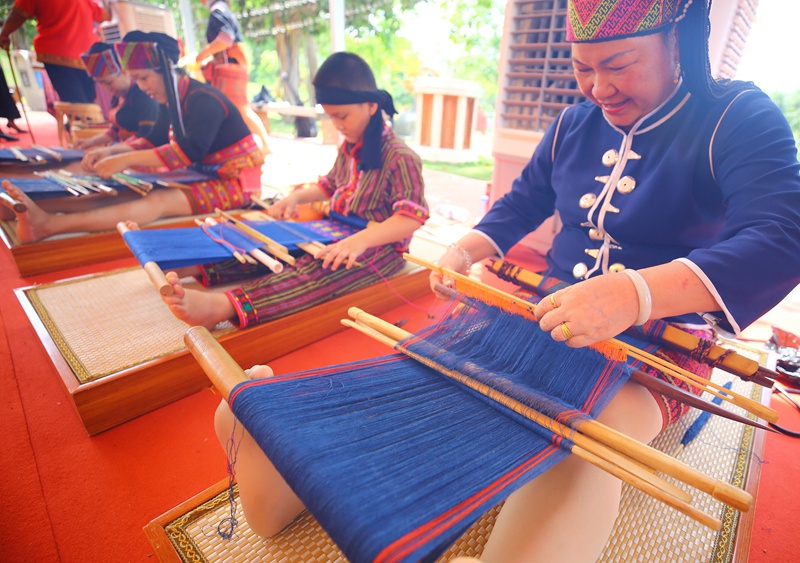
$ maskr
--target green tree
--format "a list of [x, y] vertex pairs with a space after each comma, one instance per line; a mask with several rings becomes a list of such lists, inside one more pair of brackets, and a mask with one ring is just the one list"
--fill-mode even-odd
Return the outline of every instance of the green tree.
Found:
[[800, 148], [800, 91], [796, 91], [792, 93], [782, 93], [784, 92], [771, 93], [770, 96], [783, 113], [792, 129], [797, 146]]

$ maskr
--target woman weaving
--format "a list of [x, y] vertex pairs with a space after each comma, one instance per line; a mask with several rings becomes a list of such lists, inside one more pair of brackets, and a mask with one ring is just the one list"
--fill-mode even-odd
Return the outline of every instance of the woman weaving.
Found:
[[154, 126], [158, 112], [159, 105], [157, 101], [146, 94], [134, 83], [129, 72], [121, 67], [118, 57], [113, 45], [109, 43], [97, 42], [90, 47], [89, 51], [81, 56], [88, 72], [95, 82], [108, 90], [112, 97], [109, 113], [110, 125], [106, 131], [92, 137], [76, 141], [73, 148], [86, 149], [104, 146], [147, 135]]
[[[563, 111], [547, 132], [511, 192], [496, 203], [483, 220], [440, 258], [439, 265], [464, 273], [474, 261], [500, 255], [557, 210], [564, 224], [548, 255], [548, 275], [577, 282], [537, 304], [536, 315], [542, 329], [572, 347], [581, 347], [615, 336], [632, 325], [666, 317], [692, 330], [708, 330], [708, 323], [738, 332], [781, 300], [800, 280], [800, 166], [789, 125], [768, 97], [749, 84], [713, 81], [708, 70], [708, 5], [705, 0], [598, 0], [570, 3], [567, 27], [576, 79], [588, 101]], [[508, 497], [481, 558], [494, 563], [595, 561], [608, 538], [618, 511], [621, 484], [617, 479], [571, 456]], [[264, 536], [276, 533], [297, 514], [303, 505], [246, 433], [239, 449], [237, 469], [242, 504], [250, 526]], [[680, 405], [672, 405], [627, 382], [597, 419], [645, 444], [682, 413]], [[217, 411], [217, 435], [224, 444], [231, 436], [232, 416], [224, 402]], [[269, 369], [261, 366], [250, 371], [251, 378], [269, 375]], [[673, 355], [675, 362], [688, 367], [693, 361]], [[451, 282], [433, 273], [431, 284]]]
[[[345, 139], [330, 172], [314, 185], [296, 190], [269, 208], [269, 214], [280, 219], [293, 218], [298, 204], [330, 200], [332, 210], [345, 216], [352, 215], [379, 223], [327, 247], [316, 256], [306, 255], [298, 259], [295, 266], [279, 274], [269, 274], [227, 293], [192, 290], [183, 287], [177, 274], [173, 272], [166, 274], [175, 289], [173, 296], [163, 297], [174, 314], [188, 324], [212, 327], [224, 320], [233, 319], [243, 327], [280, 317], [326, 301], [333, 292], [344, 293], [371, 285], [403, 268], [402, 252], [407, 248], [412, 234], [428, 217], [419, 157], [383, 123], [382, 110], [395, 114], [390, 94], [377, 89], [372, 71], [364, 60], [352, 53], [336, 53], [328, 58], [319, 69], [314, 79], [317, 98]], [[206, 285], [233, 282], [258, 272], [232, 261], [228, 263], [204, 266], [198, 276]]]
[[[571, 347], [582, 347], [617, 335], [629, 327], [662, 317], [692, 330], [708, 330], [708, 324], [737, 333], [770, 309], [800, 282], [800, 167], [790, 128], [770, 99], [751, 84], [712, 80], [708, 68], [708, 5], [705, 0], [569, 2], [567, 29], [576, 81], [588, 101], [563, 111], [546, 133], [520, 177], [477, 226], [442, 256], [439, 264], [462, 273], [477, 260], [500, 256], [556, 210], [564, 223], [547, 256], [547, 275], [577, 283], [540, 301], [535, 310], [541, 329]], [[572, 457], [509, 497], [483, 555], [484, 561], [595, 561], [615, 521], [621, 483]], [[683, 413], [679, 405], [672, 406], [629, 383], [598, 419], [646, 443]], [[442, 282], [441, 276], [432, 273], [431, 284]]]
[[219, 91], [179, 73], [173, 66], [180, 56], [177, 40], [164, 34], [133, 31], [124, 36], [125, 41], [114, 45], [123, 67], [129, 71], [139, 87], [161, 105], [154, 127], [148, 134], [129, 143], [122, 143], [88, 153], [83, 161], [84, 167], [104, 178], [132, 167], [182, 169], [194, 164], [206, 164], [218, 168], [219, 178], [191, 183], [190, 190], [166, 189], [153, 190], [144, 197], [133, 196], [122, 203], [108, 205], [108, 199], [91, 201], [94, 206], [100, 203], [108, 206], [63, 214], [47, 213], [8, 181], [4, 186], [11, 196], [25, 203], [29, 211], [17, 214], [17, 233], [22, 242], [32, 242], [51, 235], [70, 232], [111, 230], [120, 221], [129, 220], [144, 224], [166, 217], [207, 213], [217, 208], [228, 209], [241, 207], [249, 202], [249, 191], [260, 189], [260, 182], [244, 185], [247, 175], [259, 176], [263, 158], [253, 137], [235, 107]]

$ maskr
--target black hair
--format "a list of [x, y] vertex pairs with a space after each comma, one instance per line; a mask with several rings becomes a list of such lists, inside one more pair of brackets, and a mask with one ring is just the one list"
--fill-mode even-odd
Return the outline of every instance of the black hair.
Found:
[[116, 55], [113, 44], [109, 43], [101, 42], [96, 42], [90, 46], [87, 52], [89, 54], [95, 54], [110, 50]]
[[361, 91], [377, 91], [377, 84], [373, 73], [367, 62], [356, 54], [347, 52], [336, 52], [329, 56], [319, 68], [313, 80], [313, 85]]
[[686, 9], [686, 16], [677, 22], [678, 32], [678, 46], [680, 54], [680, 63], [686, 86], [690, 91], [705, 99], [718, 99], [734, 92], [756, 88], [752, 82], [748, 82], [726, 79], [715, 80], [711, 73], [709, 54], [710, 16], [711, 0], [688, 0], [689, 5]]

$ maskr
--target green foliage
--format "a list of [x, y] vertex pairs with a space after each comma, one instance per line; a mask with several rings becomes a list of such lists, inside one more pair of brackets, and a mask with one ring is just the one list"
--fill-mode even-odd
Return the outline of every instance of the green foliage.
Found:
[[493, 160], [481, 155], [477, 161], [464, 163], [454, 163], [438, 162], [423, 160], [423, 169], [435, 170], [476, 179], [480, 180], [491, 181], [493, 166]]
[[789, 123], [793, 132], [797, 146], [800, 148], [800, 90], [793, 93], [787, 93], [779, 92], [769, 94], [772, 99], [781, 110]]

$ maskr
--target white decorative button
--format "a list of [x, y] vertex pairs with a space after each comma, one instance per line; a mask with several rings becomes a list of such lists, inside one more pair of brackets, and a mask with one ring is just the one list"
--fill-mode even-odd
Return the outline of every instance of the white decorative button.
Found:
[[635, 189], [636, 185], [635, 179], [629, 176], [624, 176], [626, 177], [621, 178], [617, 185], [617, 190], [623, 194], [627, 194], [631, 192]]
[[614, 149], [610, 149], [604, 153], [602, 157], [602, 163], [606, 166], [610, 167], [615, 165], [619, 159], [619, 153]]
[[614, 263], [609, 267], [609, 271], [613, 273], [616, 273], [621, 271], [625, 269], [624, 265], [620, 263]]
[[591, 228], [589, 231], [589, 235], [590, 239], [595, 240], [602, 240], [604, 237], [604, 233], [600, 230], [595, 228]]
[[593, 206], [597, 198], [596, 194], [591, 193], [587, 193], [580, 197], [579, 204], [582, 209], [587, 209]]
[[580, 279], [584, 277], [588, 271], [587, 265], [583, 263], [578, 263], [573, 267], [572, 274], [576, 279]]

